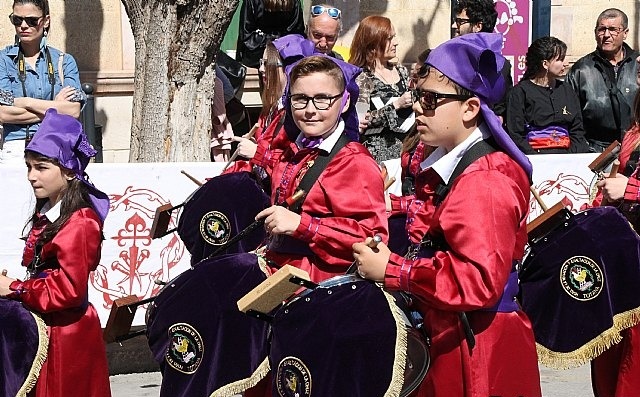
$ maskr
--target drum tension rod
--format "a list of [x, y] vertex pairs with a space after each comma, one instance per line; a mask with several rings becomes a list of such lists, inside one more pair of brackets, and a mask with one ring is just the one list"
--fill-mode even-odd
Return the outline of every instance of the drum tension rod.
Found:
[[266, 322], [271, 324], [273, 320], [273, 316], [253, 309], [250, 309], [245, 312], [245, 314]]
[[309, 289], [314, 289], [318, 287], [318, 284], [308, 280], [301, 278], [297, 276], [293, 276], [289, 278], [289, 282], [302, 286]]

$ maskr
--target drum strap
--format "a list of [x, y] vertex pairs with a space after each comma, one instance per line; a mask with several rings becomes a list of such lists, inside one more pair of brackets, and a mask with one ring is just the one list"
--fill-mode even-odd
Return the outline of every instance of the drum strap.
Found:
[[306, 196], [311, 188], [336, 154], [345, 146], [350, 142], [350, 140], [345, 133], [342, 133], [332, 150], [328, 153], [321, 151], [314, 161], [313, 165], [309, 168], [300, 181], [298, 188], [305, 192], [305, 196], [301, 199], [297, 201], [292, 205], [288, 209], [299, 214], [303, 203], [306, 198]]
[[[440, 184], [436, 189], [435, 205], [439, 206], [448, 194], [451, 186], [455, 181], [464, 171], [468, 166], [480, 158], [499, 150], [495, 141], [492, 137], [478, 142], [468, 149], [455, 168], [449, 180], [449, 184]], [[469, 349], [472, 350], [476, 343], [474, 333], [471, 327], [465, 312], [459, 312], [459, 318], [464, 330], [465, 336]], [[427, 232], [419, 245], [433, 246], [434, 240]], [[442, 241], [442, 246], [446, 245], [446, 241]]]

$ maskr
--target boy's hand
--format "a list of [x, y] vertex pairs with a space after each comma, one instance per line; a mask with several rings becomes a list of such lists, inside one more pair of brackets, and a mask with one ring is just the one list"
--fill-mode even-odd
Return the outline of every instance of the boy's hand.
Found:
[[368, 244], [370, 244], [373, 238], [367, 238], [363, 243], [356, 243], [352, 246], [354, 258], [358, 267], [358, 272], [361, 277], [380, 282], [384, 281], [385, 272], [387, 263], [388, 263], [391, 251], [389, 249], [384, 243], [378, 243], [376, 248], [370, 248]]
[[0, 275], [0, 297], [4, 297], [12, 293], [13, 291], [9, 289], [10, 284], [15, 280], [6, 276], [6, 272], [2, 272], [5, 273]]
[[256, 219], [265, 218], [265, 228], [269, 234], [281, 234], [292, 235], [301, 223], [301, 217], [300, 215], [281, 206], [274, 205], [260, 212], [256, 217]]
[[608, 177], [598, 182], [596, 186], [601, 189], [605, 202], [615, 202], [621, 200], [624, 196], [625, 191], [627, 184], [628, 178], [621, 174], [616, 174], [614, 178]]
[[239, 142], [237, 148], [239, 156], [249, 159], [252, 159], [255, 155], [257, 148], [257, 144], [254, 139], [249, 139], [242, 137], [235, 136], [231, 139], [236, 142]]

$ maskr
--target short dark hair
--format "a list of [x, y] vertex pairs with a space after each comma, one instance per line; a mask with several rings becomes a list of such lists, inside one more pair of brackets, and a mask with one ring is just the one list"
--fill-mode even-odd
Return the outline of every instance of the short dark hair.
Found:
[[619, 9], [615, 8], [610, 8], [601, 12], [597, 19], [595, 28], [597, 29], [599, 24], [602, 19], [611, 19], [620, 17], [622, 21], [622, 27], [627, 30], [628, 24], [628, 17], [624, 12]]
[[418, 76], [421, 80], [427, 77], [435, 70], [440, 75], [437, 78], [452, 86], [455, 90], [457, 95], [463, 95], [472, 97], [476, 95], [471, 91], [461, 86], [447, 76], [436, 68], [428, 64], [424, 64], [418, 71]]
[[493, 0], [458, 0], [454, 8], [454, 13], [459, 14], [466, 10], [467, 17], [472, 24], [482, 23], [482, 27], [481, 32], [485, 32], [492, 33], [495, 27], [498, 15]]
[[526, 54], [526, 70], [523, 76], [523, 79], [530, 79], [534, 77], [542, 70], [544, 61], [550, 61], [556, 58], [564, 60], [567, 50], [567, 45], [562, 41], [554, 37], [547, 36], [536, 39], [530, 46]]

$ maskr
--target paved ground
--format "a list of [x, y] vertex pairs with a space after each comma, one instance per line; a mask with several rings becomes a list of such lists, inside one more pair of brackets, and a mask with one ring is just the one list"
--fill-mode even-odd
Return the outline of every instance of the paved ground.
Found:
[[[576, 369], [561, 371], [554, 371], [541, 366], [541, 384], [544, 397], [593, 397], [590, 382], [589, 366], [584, 366]], [[111, 376], [112, 397], [158, 397], [161, 380], [161, 375], [157, 372], [148, 373], [121, 375]]]

